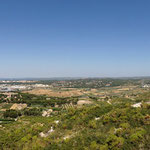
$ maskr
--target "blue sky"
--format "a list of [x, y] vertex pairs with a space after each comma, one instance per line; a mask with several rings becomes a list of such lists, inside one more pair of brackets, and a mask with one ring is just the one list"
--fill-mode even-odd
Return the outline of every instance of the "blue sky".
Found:
[[149, 67], [150, 63], [150, 1], [148, 0], [68, 0], [6, 0], [4, 1], [0, 1], [0, 77], [63, 77], [113, 77], [136, 76], [150, 76], [150, 71]]

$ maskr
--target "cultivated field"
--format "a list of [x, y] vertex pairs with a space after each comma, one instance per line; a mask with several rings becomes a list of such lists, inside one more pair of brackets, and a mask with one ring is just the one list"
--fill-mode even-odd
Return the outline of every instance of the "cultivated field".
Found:
[[84, 94], [79, 90], [75, 89], [76, 90], [70, 90], [66, 91], [60, 90], [60, 91], [48, 89], [34, 89], [30, 91], [24, 91], [24, 93], [26, 93], [38, 95], [45, 95], [55, 97], [67, 97], [76, 96], [80, 96]]

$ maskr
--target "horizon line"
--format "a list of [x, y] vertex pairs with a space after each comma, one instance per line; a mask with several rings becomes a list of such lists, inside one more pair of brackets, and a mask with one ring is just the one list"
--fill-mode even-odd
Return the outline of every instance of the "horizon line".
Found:
[[101, 77], [96, 77], [92, 76], [94, 77], [86, 76], [88, 77], [0, 77], [0, 80], [14, 80], [12, 79], [16, 80], [19, 79], [17, 80], [25, 79], [23, 80], [27, 80], [31, 79], [29, 80], [36, 79], [43, 79], [41, 80], [45, 79], [49, 80], [47, 79], [68, 79], [66, 78], [71, 79], [91, 79], [89, 78], [94, 79], [101, 79], [112, 78], [113, 80], [113, 78], [117, 79], [122, 78], [150, 78], [150, 76], [121, 76], [115, 77], [111, 76]]

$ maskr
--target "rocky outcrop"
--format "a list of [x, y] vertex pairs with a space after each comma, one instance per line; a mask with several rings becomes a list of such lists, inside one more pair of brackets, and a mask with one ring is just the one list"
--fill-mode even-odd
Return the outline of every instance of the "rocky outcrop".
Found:
[[21, 110], [26, 108], [27, 106], [27, 104], [16, 104], [16, 103], [12, 105], [10, 109], [13, 110]]
[[42, 116], [45, 117], [49, 117], [50, 115], [53, 111], [52, 109], [49, 109], [46, 111], [47, 110], [43, 111]]
[[88, 104], [92, 104], [94, 102], [87, 100], [80, 100], [77, 102], [78, 103], [76, 104], [80, 106]]

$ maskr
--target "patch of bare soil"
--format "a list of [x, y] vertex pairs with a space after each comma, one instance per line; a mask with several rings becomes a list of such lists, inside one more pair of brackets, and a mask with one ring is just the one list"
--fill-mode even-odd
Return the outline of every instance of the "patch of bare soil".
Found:
[[55, 91], [48, 89], [34, 89], [30, 91], [24, 91], [24, 93], [26, 93], [38, 95], [46, 95], [54, 97], [64, 97], [79, 96], [84, 94], [79, 90], [78, 90], [74, 89], [76, 90], [64, 91], [59, 90], [61, 91]]

